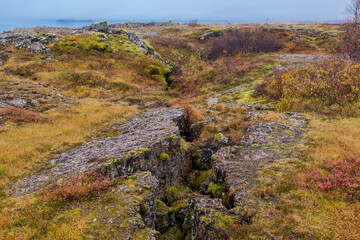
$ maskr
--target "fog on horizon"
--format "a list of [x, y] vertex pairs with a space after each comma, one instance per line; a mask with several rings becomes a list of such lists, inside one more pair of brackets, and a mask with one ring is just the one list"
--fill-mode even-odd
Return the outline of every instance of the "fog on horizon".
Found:
[[147, 21], [168, 21], [170, 20], [182, 22], [192, 19], [199, 19], [200, 22], [264, 22], [268, 20], [272, 22], [335, 22], [343, 19], [346, 6], [350, 4], [351, 0], [276, 0], [272, 1], [266, 0], [225, 0], [221, 1], [215, 0], [191, 0], [175, 1], [171, 2], [163, 0], [150, 1], [142, 0], [135, 0], [131, 1], [125, 0], [116, 1], [112, 0], [64, 0], [60, 1], [38, 0], [0, 0], [2, 8], [0, 10], [0, 20], [4, 20], [9, 21], [19, 19], [71, 19], [80, 20], [85, 19], [100, 20]]

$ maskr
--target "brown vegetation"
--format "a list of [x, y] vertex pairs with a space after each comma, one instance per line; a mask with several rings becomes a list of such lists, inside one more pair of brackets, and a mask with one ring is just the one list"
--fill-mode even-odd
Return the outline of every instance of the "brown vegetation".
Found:
[[246, 29], [244, 30], [230, 31], [223, 35], [217, 38], [213, 38], [205, 44], [206, 51], [203, 55], [209, 60], [216, 59], [222, 56], [234, 56], [241, 53], [266, 53], [279, 51], [282, 48], [283, 44], [282, 40], [281, 40], [269, 32], [264, 29], [256, 29], [252, 30]]

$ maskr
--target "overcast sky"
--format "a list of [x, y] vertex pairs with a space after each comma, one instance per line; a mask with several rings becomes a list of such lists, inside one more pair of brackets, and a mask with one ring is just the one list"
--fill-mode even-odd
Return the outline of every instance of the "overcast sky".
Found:
[[344, 10], [351, 0], [176, 0], [110, 0], [0, 0], [0, 20], [25, 19], [77, 19], [112, 20], [149, 20], [166, 21], [170, 20], [179, 21], [186, 21], [190, 19], [198, 19], [203, 22], [210, 21], [235, 22], [264, 22], [267, 18], [271, 21], [283, 22], [316, 21], [336, 21], [344, 18]]

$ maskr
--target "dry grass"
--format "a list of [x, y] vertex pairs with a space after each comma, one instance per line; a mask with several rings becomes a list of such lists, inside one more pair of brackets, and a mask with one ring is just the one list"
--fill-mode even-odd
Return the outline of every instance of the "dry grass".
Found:
[[5, 172], [0, 175], [1, 180], [0, 189], [4, 189], [10, 186], [14, 179], [30, 172], [37, 168], [37, 164], [46, 161], [50, 156], [56, 152], [63, 151], [68, 148], [77, 143], [85, 141], [90, 134], [96, 132], [96, 129], [109, 122], [117, 123], [121, 123], [133, 116], [137, 112], [137, 108], [119, 103], [115, 104], [93, 99], [82, 99], [78, 105], [68, 108], [55, 109], [48, 112], [48, 118], [52, 119], [52, 122], [38, 123], [30, 123], [22, 126], [18, 126], [13, 124], [8, 124], [1, 128], [0, 137], [0, 169], [5, 169]]
[[316, 161], [313, 162], [318, 166], [321, 166], [330, 161], [336, 161], [351, 156], [360, 156], [360, 143], [359, 139], [360, 133], [360, 118], [348, 118], [337, 120], [322, 120], [317, 118], [312, 120], [310, 124], [307, 136], [309, 143], [309, 156]]

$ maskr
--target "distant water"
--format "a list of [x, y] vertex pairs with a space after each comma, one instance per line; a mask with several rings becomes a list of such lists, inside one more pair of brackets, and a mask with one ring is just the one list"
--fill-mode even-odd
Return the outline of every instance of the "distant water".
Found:
[[74, 20], [0, 20], [0, 32], [2, 32], [7, 30], [11, 30], [15, 28], [22, 28], [38, 26], [45, 27], [63, 27], [80, 28], [86, 25], [89, 25], [93, 23], [99, 22], [100, 21], [92, 20], [80, 20], [82, 21]]
[[[61, 20], [62, 19], [56, 20], [0, 20], [0, 33], [7, 30], [11, 30], [15, 28], [23, 28], [39, 26], [42, 27], [60, 27], [81, 28], [84, 26], [99, 22], [105, 20], [71, 20], [67, 19]], [[163, 21], [169, 21], [167, 20], [155, 20], [135, 19], [121, 19], [117, 20], [107, 20], [108, 24], [128, 22], [142, 22]], [[228, 23], [225, 21], [199, 21], [199, 23]], [[179, 20], [174, 22], [183, 23], [189, 22], [184, 20]]]

